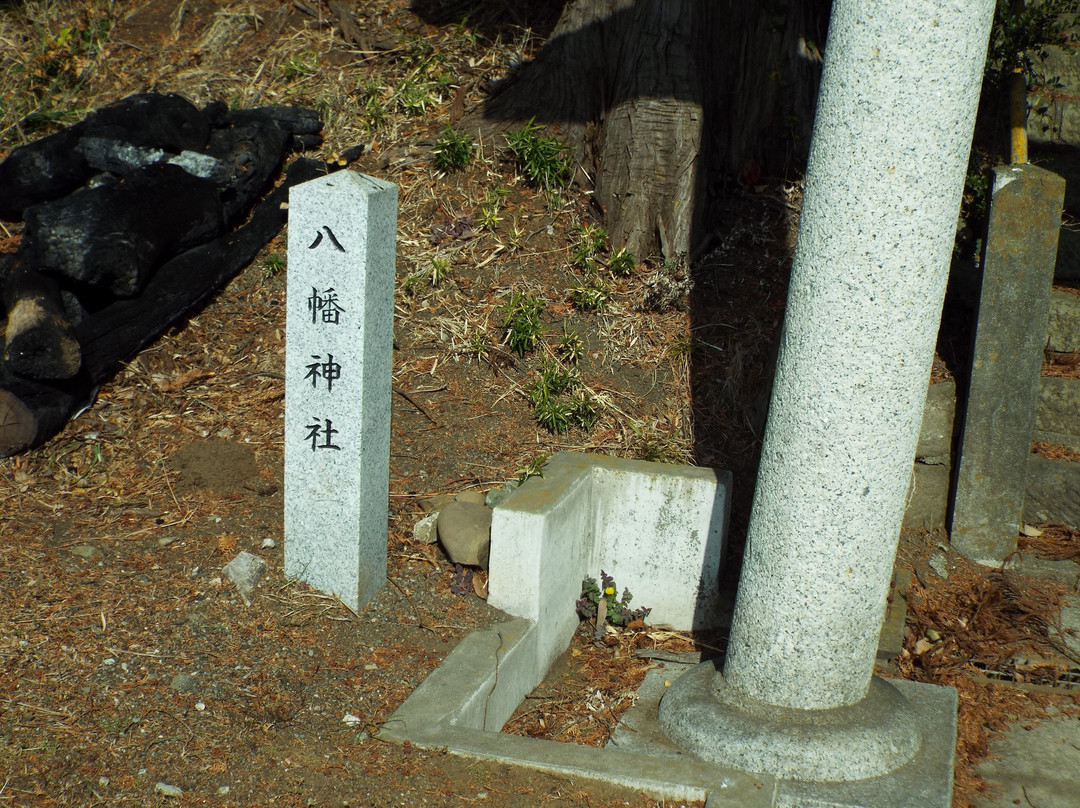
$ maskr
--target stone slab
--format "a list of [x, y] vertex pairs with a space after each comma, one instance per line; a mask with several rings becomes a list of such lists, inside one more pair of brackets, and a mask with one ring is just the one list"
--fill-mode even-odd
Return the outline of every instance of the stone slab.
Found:
[[1026, 460], [1027, 479], [1023, 516], [1024, 521], [1033, 524], [1049, 522], [1061, 522], [1075, 528], [1080, 527], [1080, 462], [1065, 460], [1052, 460], [1032, 453]]
[[382, 587], [386, 577], [392, 336], [397, 190], [395, 185], [347, 170], [293, 187], [290, 192], [286, 330], [285, 465], [285, 574], [340, 597], [351, 609], [358, 610]]
[[1075, 717], [1061, 717], [1035, 725], [1030, 731], [1022, 724], [1013, 724], [1004, 735], [991, 743], [990, 754], [978, 767], [978, 772], [995, 793], [976, 795], [975, 804], [980, 808], [1004, 808], [1019, 805], [1043, 808], [1076, 808], [1080, 799], [1080, 720]]
[[1067, 353], [1080, 351], [1080, 296], [1061, 290], [1053, 290], [1051, 300], [1050, 315], [1048, 325], [1048, 347], [1051, 351]]
[[1033, 439], [1050, 443], [1080, 452], [1080, 380], [1068, 379], [1056, 377], [1041, 377], [1040, 382]]
[[945, 526], [950, 486], [950, 468], [945, 465], [928, 465], [916, 462], [913, 469], [912, 486], [909, 492], [907, 505], [904, 515], [902, 527], [909, 530], [934, 529]]
[[919, 438], [916, 451], [916, 460], [931, 465], [950, 465], [956, 404], [956, 382], [952, 378], [928, 386]]
[[975, 562], [996, 566], [1015, 550], [1025, 491], [1025, 459], [1029, 452], [1041, 367], [1065, 181], [1058, 176], [1032, 165], [999, 167], [995, 170], [969, 391], [964, 415], [950, 535], [954, 548]]
[[933, 529], [945, 526], [950, 486], [952, 442], [956, 403], [956, 385], [953, 379], [928, 385], [911, 484], [908, 493], [902, 527], [909, 530]]
[[467, 636], [389, 719], [378, 734], [381, 739], [534, 769], [581, 780], [595, 780], [625, 786], [661, 799], [706, 801], [707, 808], [771, 808], [799, 806], [831, 806], [835, 808], [937, 808], [949, 805], [956, 709], [955, 692], [948, 688], [894, 681], [919, 712], [924, 741], [922, 750], [910, 764], [891, 774], [858, 783], [836, 784], [799, 783], [702, 762], [673, 746], [661, 733], [654, 716], [665, 685], [690, 666], [671, 666], [650, 674], [639, 693], [637, 706], [628, 712], [608, 748], [602, 749], [503, 734], [497, 731], [536, 683], [537, 662], [536, 626], [530, 621], [518, 619]]

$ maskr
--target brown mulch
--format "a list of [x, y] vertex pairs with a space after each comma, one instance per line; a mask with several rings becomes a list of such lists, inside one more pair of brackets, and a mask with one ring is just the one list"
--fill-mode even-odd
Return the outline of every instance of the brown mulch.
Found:
[[1048, 459], [1061, 459], [1075, 462], [1080, 461], [1080, 452], [1058, 445], [1043, 441], [1032, 441], [1032, 452]]

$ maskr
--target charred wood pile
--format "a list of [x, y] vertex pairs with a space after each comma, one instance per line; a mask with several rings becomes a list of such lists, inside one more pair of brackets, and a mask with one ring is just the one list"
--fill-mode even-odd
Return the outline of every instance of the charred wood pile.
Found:
[[282, 182], [268, 194], [289, 153], [321, 145], [321, 122], [316, 112], [292, 106], [232, 111], [219, 102], [200, 109], [178, 95], [148, 94], [134, 95], [96, 111], [72, 127], [11, 151], [0, 165], [0, 219], [24, 222], [18, 251], [0, 255], [0, 456], [8, 456], [40, 444], [56, 434], [73, 414], [92, 400], [98, 386], [114, 374], [121, 364], [191, 312], [248, 264], [285, 224], [288, 188], [339, 167], [301, 157], [292, 162]]

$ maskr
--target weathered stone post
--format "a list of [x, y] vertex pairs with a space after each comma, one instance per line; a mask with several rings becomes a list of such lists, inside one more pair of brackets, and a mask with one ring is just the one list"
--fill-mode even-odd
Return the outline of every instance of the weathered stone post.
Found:
[[994, 0], [836, 0], [833, 6], [787, 310], [731, 636], [722, 674], [706, 663], [677, 681], [661, 705], [660, 722], [671, 739], [704, 759], [799, 780], [857, 780], [892, 771], [910, 760], [920, 747], [920, 731], [911, 705], [892, 685], [872, 675], [942, 305], [994, 7]]

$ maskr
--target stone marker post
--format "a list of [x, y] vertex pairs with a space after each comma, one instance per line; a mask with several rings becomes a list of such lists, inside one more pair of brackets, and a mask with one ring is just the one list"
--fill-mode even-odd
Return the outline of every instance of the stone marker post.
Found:
[[950, 543], [958, 552], [983, 565], [998, 566], [1016, 550], [1027, 485], [1027, 462], [1031, 445], [1047, 329], [1065, 185], [1062, 177], [1032, 165], [1002, 166], [995, 169], [983, 263], [979, 309], [960, 447], [959, 467], [950, 528]]
[[358, 611], [382, 587], [386, 577], [391, 377], [397, 186], [349, 170], [295, 186], [290, 193], [286, 330], [285, 469], [285, 574], [340, 597], [351, 608]]
[[660, 721], [670, 739], [705, 759], [798, 780], [858, 780], [897, 769], [916, 755], [922, 740], [913, 709], [895, 687], [872, 675], [939, 323], [995, 0], [837, 0], [833, 4], [788, 303], [732, 629], [722, 674], [707, 662], [676, 682], [661, 704]]

